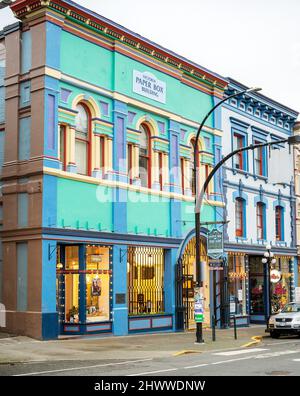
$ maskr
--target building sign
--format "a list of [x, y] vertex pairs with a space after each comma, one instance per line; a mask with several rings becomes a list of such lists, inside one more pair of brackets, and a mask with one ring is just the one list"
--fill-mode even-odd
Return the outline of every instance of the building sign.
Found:
[[166, 103], [166, 83], [157, 79], [152, 73], [148, 72], [140, 72], [136, 70], [133, 70], [133, 92], [159, 102], [162, 103]]
[[204, 299], [203, 292], [200, 287], [196, 287], [194, 290], [194, 318], [196, 323], [203, 323], [204, 321]]
[[217, 259], [209, 259], [209, 270], [223, 270], [223, 260]]
[[220, 258], [223, 254], [223, 232], [218, 231], [217, 229], [213, 229], [212, 231], [208, 233], [207, 240], [207, 252], [208, 256], [214, 259], [216, 259]]
[[278, 283], [281, 279], [281, 272], [275, 269], [274, 269], [270, 271], [270, 281], [273, 283]]

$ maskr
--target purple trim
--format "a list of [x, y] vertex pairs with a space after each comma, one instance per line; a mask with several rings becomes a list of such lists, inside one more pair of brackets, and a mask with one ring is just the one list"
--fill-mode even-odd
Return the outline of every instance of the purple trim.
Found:
[[135, 116], [136, 116], [136, 113], [129, 111], [128, 112], [128, 123], [131, 124], [132, 124], [133, 121]]
[[61, 88], [61, 101], [67, 103], [70, 95], [71, 95], [72, 91], [67, 89]]
[[109, 104], [105, 102], [101, 101], [100, 100], [100, 105], [103, 117], [104, 116], [108, 116], [109, 114]]
[[165, 123], [163, 122], [158, 121], [157, 123], [158, 125], [159, 132], [163, 135], [165, 135]]
[[118, 161], [124, 159], [124, 119], [120, 117], [117, 117], [117, 143], [118, 141], [117, 150], [117, 157]]
[[48, 148], [54, 150], [55, 148], [55, 96], [53, 95], [48, 95]]

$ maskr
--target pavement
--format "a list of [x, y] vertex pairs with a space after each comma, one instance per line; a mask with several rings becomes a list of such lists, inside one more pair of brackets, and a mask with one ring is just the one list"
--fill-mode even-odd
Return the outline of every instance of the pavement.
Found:
[[[261, 337], [265, 336], [265, 326], [253, 326], [245, 328], [239, 328], [237, 331], [237, 340], [234, 339], [234, 333], [233, 329], [216, 330], [216, 342], [212, 341], [211, 329], [204, 329], [203, 334], [204, 344], [195, 344], [195, 332], [166, 333], [144, 334], [126, 336], [122, 337], [100, 335], [71, 338], [71, 337], [57, 340], [47, 341], [41, 341], [22, 336], [11, 336], [0, 333], [0, 376], [1, 374], [1, 368], [4, 364], [56, 361], [95, 361], [99, 360], [112, 361], [133, 359], [162, 358], [173, 356], [179, 356], [187, 354], [199, 354], [205, 351], [220, 350], [255, 345]], [[252, 339], [257, 336], [259, 339]]]

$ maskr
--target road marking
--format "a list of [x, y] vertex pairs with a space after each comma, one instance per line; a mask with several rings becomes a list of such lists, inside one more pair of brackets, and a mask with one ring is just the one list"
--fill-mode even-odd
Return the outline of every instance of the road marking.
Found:
[[293, 361], [298, 362], [300, 362], [300, 359], [293, 359]]
[[250, 356], [241, 358], [234, 359], [230, 359], [222, 361], [210, 363], [211, 365], [215, 365], [229, 363], [245, 360], [253, 359], [253, 356]]
[[128, 361], [116, 363], [101, 364], [99, 365], [85, 366], [69, 368], [63, 369], [51, 370], [39, 372], [35, 372], [20, 374], [16, 374], [12, 376], [27, 376], [43, 374], [55, 373], [60, 372], [73, 371], [86, 369], [102, 367], [106, 367], [110, 366], [121, 365], [136, 363], [150, 361], [154, 359], [150, 358], [147, 358], [149, 359], [138, 360], [132, 361]]
[[184, 369], [198, 368], [199, 367], [207, 366], [210, 364], [198, 364], [200, 365], [188, 366], [184, 367]]
[[288, 351], [284, 351], [272, 352], [255, 356], [256, 359], [260, 358], [262, 359], [272, 357], [276, 357], [286, 355], [300, 353], [300, 350], [286, 350]]
[[133, 374], [127, 375], [128, 376], [138, 376], [152, 374], [167, 372], [173, 371], [177, 371], [179, 369], [177, 368], [172, 368], [174, 369], [157, 370], [158, 371], [145, 372]]
[[230, 351], [224, 352], [214, 353], [214, 355], [225, 356], [232, 356], [242, 354], [253, 353], [255, 352], [266, 351], [270, 349], [260, 348], [253, 348], [251, 349], [246, 349]]

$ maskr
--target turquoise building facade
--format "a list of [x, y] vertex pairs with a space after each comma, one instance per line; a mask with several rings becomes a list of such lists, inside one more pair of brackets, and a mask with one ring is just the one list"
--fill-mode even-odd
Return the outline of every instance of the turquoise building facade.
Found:
[[[224, 78], [70, 1], [52, 1], [22, 0], [14, 2], [12, 9], [21, 22], [4, 29], [0, 37], [0, 44], [3, 49], [6, 87], [4, 104], [5, 118], [2, 125], [5, 132], [4, 159], [2, 168], [3, 220], [2, 243], [4, 253], [2, 271], [2, 300], [7, 308], [7, 331], [16, 332], [43, 339], [55, 338], [62, 334], [92, 334], [105, 332], [120, 335], [143, 331], [181, 330], [193, 325], [193, 315], [186, 312], [184, 323], [178, 322], [176, 265], [180, 256], [186, 252], [189, 270], [182, 286], [185, 290], [185, 297], [191, 304], [195, 275], [195, 259], [193, 249], [194, 208], [193, 161], [192, 154], [195, 135], [200, 122], [209, 109], [222, 98], [227, 82]], [[210, 170], [221, 158], [221, 112], [216, 112], [205, 125], [198, 152], [201, 184]], [[223, 209], [221, 180], [219, 174], [210, 187], [202, 211], [202, 260], [206, 265], [206, 309], [209, 313], [211, 277], [206, 258], [206, 234], [211, 223], [222, 219]], [[17, 63], [11, 60], [20, 53]]]

